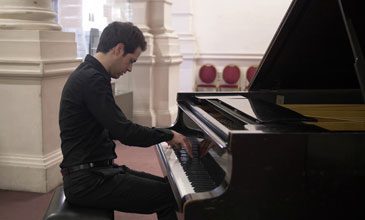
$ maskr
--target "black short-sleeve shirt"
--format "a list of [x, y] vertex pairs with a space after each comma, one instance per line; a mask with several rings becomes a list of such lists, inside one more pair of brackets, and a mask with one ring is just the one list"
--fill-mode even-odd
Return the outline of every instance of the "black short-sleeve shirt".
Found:
[[87, 55], [84, 62], [80, 64], [76, 70], [70, 75], [63, 89], [60, 104], [59, 120], [61, 143], [61, 147], [63, 155], [63, 160], [60, 166], [62, 168], [85, 163], [112, 159], [116, 158], [114, 140], [118, 140], [122, 143], [128, 145], [146, 147], [165, 141], [171, 140], [173, 136], [172, 132], [168, 129], [156, 128], [150, 128], [136, 124], [127, 119], [121, 110], [116, 104], [112, 93], [111, 82], [111, 76], [97, 59], [92, 56]]

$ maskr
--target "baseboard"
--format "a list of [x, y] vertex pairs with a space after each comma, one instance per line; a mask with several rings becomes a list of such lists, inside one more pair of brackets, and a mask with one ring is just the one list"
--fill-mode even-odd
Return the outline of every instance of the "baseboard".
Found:
[[36, 192], [44, 193], [50, 191], [58, 185], [62, 183], [62, 177], [59, 171], [60, 170], [59, 165], [62, 160], [62, 154], [60, 149], [56, 150], [43, 156], [34, 155], [6, 154], [0, 154], [0, 189], [23, 191]]

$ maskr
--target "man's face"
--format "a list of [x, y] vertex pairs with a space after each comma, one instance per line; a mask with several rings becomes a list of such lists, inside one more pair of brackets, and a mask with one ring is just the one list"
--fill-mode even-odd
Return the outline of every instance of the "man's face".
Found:
[[117, 54], [115, 62], [112, 64], [110, 73], [112, 78], [117, 79], [122, 75], [123, 75], [127, 72], [131, 72], [132, 71], [133, 63], [135, 63], [142, 52], [141, 48], [139, 47], [133, 52], [135, 53], [131, 53], [123, 54], [125, 49], [121, 48], [119, 54]]

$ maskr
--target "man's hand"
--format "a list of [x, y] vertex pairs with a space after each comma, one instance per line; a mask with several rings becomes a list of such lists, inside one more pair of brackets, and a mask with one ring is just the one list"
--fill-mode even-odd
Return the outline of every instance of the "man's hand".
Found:
[[193, 157], [192, 148], [192, 147], [191, 143], [189, 139], [183, 135], [177, 132], [172, 130], [172, 131], [174, 135], [172, 140], [166, 142], [174, 148], [177, 147], [182, 147], [186, 150], [190, 157]]
[[204, 157], [208, 152], [210, 148], [214, 146], [215, 143], [212, 141], [208, 139], [204, 139], [201, 143], [200, 141], [199, 152], [200, 157]]

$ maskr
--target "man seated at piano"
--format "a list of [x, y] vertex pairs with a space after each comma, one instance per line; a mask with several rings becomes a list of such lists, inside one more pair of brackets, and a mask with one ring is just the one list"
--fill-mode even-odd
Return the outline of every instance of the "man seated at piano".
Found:
[[136, 124], [129, 120], [115, 103], [110, 82], [112, 78], [116, 79], [128, 72], [132, 72], [132, 67], [140, 55], [146, 48], [146, 41], [140, 29], [131, 23], [113, 22], [106, 27], [102, 32], [95, 56], [87, 55], [84, 62], [70, 75], [63, 89], [60, 105], [59, 122], [63, 160], [60, 166], [63, 177], [64, 189], [67, 200], [72, 204], [90, 207], [136, 213], [157, 213], [158, 219], [177, 219], [176, 212], [176, 203], [169, 182], [164, 178], [147, 173], [133, 170], [124, 165], [120, 166], [113, 163], [113, 159], [117, 157], [113, 140], [117, 140], [126, 145], [144, 147], [148, 147], [161, 142], [166, 142], [171, 146], [179, 146], [185, 149], [190, 156], [192, 152], [190, 141], [183, 135], [173, 130], [158, 128], [150, 128]]

